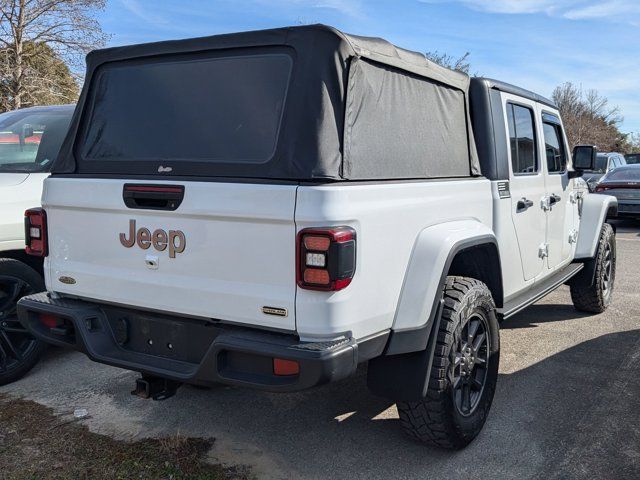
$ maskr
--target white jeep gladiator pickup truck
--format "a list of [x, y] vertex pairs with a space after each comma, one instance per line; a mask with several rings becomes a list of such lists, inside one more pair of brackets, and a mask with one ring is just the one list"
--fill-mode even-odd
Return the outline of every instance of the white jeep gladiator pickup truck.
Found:
[[56, 157], [66, 133], [75, 105], [35, 107], [0, 114], [0, 386], [21, 378], [36, 364], [46, 344], [37, 340], [19, 324], [16, 309], [19, 298], [24, 295], [46, 290], [42, 274], [42, 258], [25, 255], [24, 210], [40, 204], [43, 183]]
[[383, 40], [347, 35], [325, 26], [304, 26], [98, 50], [89, 55], [85, 87], [52, 175], [45, 182], [42, 207], [27, 212], [28, 252], [45, 257], [46, 292], [19, 301], [19, 321], [41, 340], [78, 349], [95, 361], [142, 372], [134, 393], [161, 400], [172, 395], [180, 383], [206, 385], [218, 382], [279, 392], [300, 390], [353, 375], [359, 363], [368, 362], [368, 383], [373, 393], [396, 400], [403, 427], [417, 440], [445, 447], [462, 448], [479, 433], [487, 417], [497, 381], [499, 360], [499, 323], [567, 282], [577, 309], [601, 313], [611, 301], [615, 271], [615, 234], [604, 218], [616, 205], [615, 198], [590, 194], [576, 178], [593, 164], [594, 147], [578, 147], [572, 161], [559, 114], [552, 102], [527, 91], [489, 79], [473, 79], [430, 63], [422, 55], [397, 48]]

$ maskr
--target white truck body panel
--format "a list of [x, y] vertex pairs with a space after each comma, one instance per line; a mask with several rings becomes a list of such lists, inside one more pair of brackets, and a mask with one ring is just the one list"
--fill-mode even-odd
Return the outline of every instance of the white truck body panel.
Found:
[[[125, 180], [51, 178], [44, 183], [43, 204], [48, 216], [50, 253], [45, 262], [46, 280], [49, 290], [70, 295], [131, 306], [290, 331], [295, 330], [295, 227], [293, 223], [296, 185], [234, 184], [211, 182], [180, 182], [185, 188], [185, 197], [177, 212], [130, 209], [124, 205], [122, 195]], [[145, 227], [152, 232], [157, 229], [182, 231], [187, 239], [184, 251], [170, 258], [168, 251], [156, 251], [153, 246], [145, 250], [135, 244], [129, 249], [120, 244], [119, 233], [128, 235], [130, 219], [136, 220], [136, 228]], [[287, 309], [287, 316], [266, 315], [261, 309], [265, 306]], [[62, 283], [59, 277], [72, 277], [76, 284]], [[146, 264], [150, 259], [158, 265], [155, 270]]]
[[582, 227], [579, 233], [576, 246], [575, 259], [588, 259], [594, 257], [600, 237], [600, 233], [601, 225], [606, 219], [609, 208], [617, 206], [617, 198], [611, 195], [593, 194], [586, 193], [582, 200], [582, 214], [581, 221]]
[[48, 177], [49, 173], [32, 173], [28, 174], [16, 173], [0, 173], [0, 251], [17, 250], [23, 250], [25, 245], [24, 234], [24, 213], [27, 209], [40, 206], [43, 182]]
[[[493, 222], [491, 203], [491, 183], [485, 179], [448, 180], [438, 181], [404, 182], [387, 182], [372, 184], [301, 186], [298, 191], [296, 218], [296, 229], [329, 225], [347, 225], [357, 230], [357, 263], [355, 276], [348, 288], [331, 294], [307, 290], [298, 289], [296, 304], [297, 330], [302, 339], [328, 338], [345, 335], [359, 339], [393, 326], [395, 317], [397, 322], [394, 328], [408, 328], [421, 326], [427, 320], [419, 316], [413, 318], [403, 315], [396, 318], [399, 300], [416, 241], [423, 230], [441, 223], [445, 210], [447, 221], [443, 228], [444, 239], [453, 234], [459, 226], [456, 220], [465, 220], [490, 228]], [[403, 306], [412, 311], [422, 311], [423, 302], [433, 302], [442, 270], [438, 270], [441, 253], [439, 249], [433, 252], [433, 272], [425, 271], [422, 280], [427, 298], [416, 299], [417, 304]]]
[[447, 267], [447, 261], [452, 253], [456, 251], [456, 246], [472, 240], [485, 243], [496, 240], [491, 227], [474, 218], [441, 223], [427, 227], [420, 233], [413, 248], [409, 265], [404, 279], [402, 291], [393, 326], [394, 331], [412, 330], [426, 325], [435, 303], [441, 296], [441, 278], [436, 274], [431, 275], [425, 279], [425, 265], [431, 265], [434, 272], [444, 272]]

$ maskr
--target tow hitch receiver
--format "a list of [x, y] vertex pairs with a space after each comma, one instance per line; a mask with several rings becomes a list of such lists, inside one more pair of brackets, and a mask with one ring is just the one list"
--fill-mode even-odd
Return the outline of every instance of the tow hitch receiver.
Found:
[[178, 389], [182, 384], [178, 382], [158, 377], [148, 376], [144, 375], [136, 380], [136, 388], [130, 393], [141, 398], [148, 399], [150, 398], [156, 401], [160, 401], [165, 400], [174, 396]]

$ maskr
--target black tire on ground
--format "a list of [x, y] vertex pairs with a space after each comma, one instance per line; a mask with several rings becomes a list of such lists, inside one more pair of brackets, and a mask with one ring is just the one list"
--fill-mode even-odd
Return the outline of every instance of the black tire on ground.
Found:
[[450, 449], [461, 449], [470, 443], [480, 432], [485, 422], [491, 406], [497, 381], [499, 362], [499, 328], [492, 296], [487, 286], [478, 280], [464, 277], [447, 277], [444, 293], [444, 306], [429, 381], [429, 387], [425, 398], [415, 402], [398, 402], [397, 406], [402, 426], [407, 434], [419, 442]]
[[35, 339], [21, 326], [17, 319], [16, 308], [16, 303], [18, 299], [25, 295], [39, 292], [45, 289], [44, 281], [36, 271], [27, 265], [15, 259], [0, 258], [0, 385], [4, 385], [20, 379], [33, 368], [46, 348], [46, 344]]
[[616, 250], [615, 233], [612, 227], [608, 223], [604, 223], [602, 227], [596, 253], [595, 278], [592, 285], [585, 287], [570, 285], [571, 297], [575, 308], [580, 311], [592, 313], [602, 313], [610, 305], [615, 282], [616, 266]]

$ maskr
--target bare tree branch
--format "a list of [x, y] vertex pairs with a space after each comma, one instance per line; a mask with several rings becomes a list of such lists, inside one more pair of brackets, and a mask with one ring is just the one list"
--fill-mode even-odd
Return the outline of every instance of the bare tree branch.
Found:
[[554, 90], [552, 97], [560, 111], [565, 129], [571, 146], [582, 144], [590, 144], [597, 145], [600, 150], [607, 151], [626, 151], [628, 147], [627, 136], [621, 132], [619, 128], [623, 120], [619, 107], [610, 107], [607, 97], [602, 96], [594, 89], [584, 92], [582, 88], [571, 83], [565, 83]]
[[106, 38], [94, 14], [105, 7], [105, 0], [0, 0], [0, 109], [15, 109], [23, 106], [47, 102], [74, 101], [77, 95], [77, 75], [73, 74], [68, 66], [80, 66], [85, 54], [89, 51], [104, 44]]

